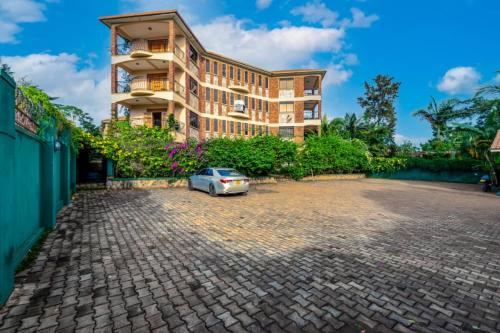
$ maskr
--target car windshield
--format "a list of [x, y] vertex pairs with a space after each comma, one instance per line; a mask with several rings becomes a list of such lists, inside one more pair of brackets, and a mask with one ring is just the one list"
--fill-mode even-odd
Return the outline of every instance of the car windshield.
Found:
[[243, 176], [242, 174], [237, 171], [233, 169], [225, 169], [221, 170], [217, 170], [217, 171], [220, 175], [224, 177], [231, 176]]

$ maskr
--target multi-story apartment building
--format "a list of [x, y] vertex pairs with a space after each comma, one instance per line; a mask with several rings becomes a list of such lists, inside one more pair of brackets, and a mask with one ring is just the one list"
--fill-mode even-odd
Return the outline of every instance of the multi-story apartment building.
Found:
[[326, 72], [322, 70], [306, 69], [269, 71], [206, 50], [176, 10], [161, 11], [101, 17], [101, 21], [111, 29], [111, 67], [112, 118], [116, 118], [119, 105], [128, 109], [132, 125], [166, 126], [173, 116], [176, 121], [176, 139], [181, 142], [192, 136], [200, 140], [213, 137], [248, 137], [261, 134], [274, 134], [300, 142], [307, 131], [318, 132], [320, 128], [321, 110], [321, 82]]

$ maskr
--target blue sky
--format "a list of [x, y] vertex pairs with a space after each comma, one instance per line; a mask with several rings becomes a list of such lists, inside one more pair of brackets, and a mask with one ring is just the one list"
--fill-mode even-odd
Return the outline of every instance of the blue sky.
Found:
[[60, 97], [60, 101], [82, 107], [99, 120], [109, 115], [109, 30], [97, 20], [99, 16], [148, 10], [177, 8], [183, 15], [207, 49], [271, 69], [314, 67], [328, 68], [329, 72], [325, 82], [323, 111], [330, 117], [341, 116], [347, 112], [362, 112], [355, 101], [363, 92], [363, 82], [371, 79], [377, 74], [388, 74], [402, 82], [397, 108], [398, 118], [398, 140], [409, 139], [417, 142], [427, 138], [431, 132], [427, 124], [412, 117], [411, 112], [427, 105], [431, 95], [441, 99], [452, 97], [464, 98], [470, 96], [478, 85], [500, 80], [495, 71], [499, 70], [500, 38], [500, 1], [492, 0], [383, 0], [314, 0], [308, 1], [286, 0], [228, 0], [224, 1], [204, 0], [4, 0], [0, 2], [0, 54], [2, 61], [11, 64], [18, 78], [24, 77], [48, 91], [51, 95]]

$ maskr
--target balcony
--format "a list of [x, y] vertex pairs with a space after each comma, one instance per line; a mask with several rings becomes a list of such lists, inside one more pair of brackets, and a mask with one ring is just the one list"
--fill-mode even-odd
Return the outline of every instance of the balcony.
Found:
[[180, 96], [180, 97], [185, 98], [185, 87], [177, 81], [175, 81], [174, 84], [174, 92]]
[[140, 96], [151, 96], [155, 94], [155, 92], [162, 91], [169, 91], [169, 84], [167, 78], [163, 79], [133, 79], [130, 84], [130, 94], [135, 97]]
[[319, 119], [319, 112], [316, 110], [304, 110], [304, 120], [315, 120]]
[[174, 49], [174, 53], [183, 63], [185, 60], [185, 52], [177, 45], [175, 45]]
[[279, 90], [279, 98], [287, 99], [292, 98], [294, 98], [295, 95], [294, 90]]
[[229, 111], [227, 115], [233, 117], [248, 119], [250, 119], [250, 117], [248, 113], [248, 110], [243, 102], [244, 101], [235, 101], [234, 106], [230, 107], [229, 106]]
[[228, 88], [232, 90], [245, 93], [249, 93], [249, 90], [247, 85], [238, 84], [231, 81], [229, 86]]
[[116, 52], [117, 55], [128, 55], [132, 58], [144, 58], [151, 57], [155, 53], [163, 53], [167, 52], [168, 40], [166, 39], [146, 40], [148, 39], [135, 39], [131, 41], [120, 45], [117, 45]]
[[319, 89], [306, 89], [308, 90], [304, 90], [304, 96], [319, 96], [319, 94], [320, 96]]
[[144, 104], [160, 104], [165, 103], [165, 100], [172, 100], [172, 95], [171, 86], [166, 78], [148, 78], [142, 77], [133, 79], [129, 82], [117, 82], [116, 93], [112, 95], [112, 103], [120, 103], [126, 106]]

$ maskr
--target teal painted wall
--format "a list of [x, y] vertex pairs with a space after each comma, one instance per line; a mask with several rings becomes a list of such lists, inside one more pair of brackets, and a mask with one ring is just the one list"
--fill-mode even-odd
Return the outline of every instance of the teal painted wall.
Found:
[[[15, 269], [44, 230], [50, 230], [55, 227], [57, 212], [65, 205], [69, 203], [72, 192], [75, 188], [76, 166], [76, 157], [70, 148], [71, 139], [69, 129], [57, 133], [54, 119], [43, 131], [44, 135], [41, 137], [15, 125], [15, 83], [10, 76], [0, 70], [0, 228], [0, 305], [8, 299], [13, 287]], [[55, 141], [60, 143], [60, 149], [56, 149]]]
[[425, 170], [415, 169], [410, 169], [408, 170], [402, 170], [394, 172], [388, 172], [378, 173], [370, 175], [370, 177], [375, 178], [384, 178], [388, 179], [409, 180], [432, 181], [437, 181], [459, 183], [464, 183], [477, 184], [483, 174], [480, 172], [473, 172], [451, 171], [433, 172]]

